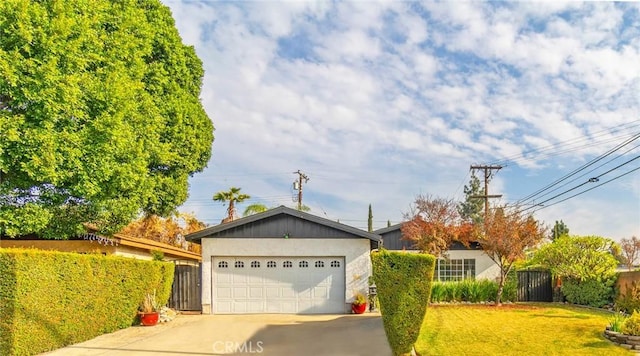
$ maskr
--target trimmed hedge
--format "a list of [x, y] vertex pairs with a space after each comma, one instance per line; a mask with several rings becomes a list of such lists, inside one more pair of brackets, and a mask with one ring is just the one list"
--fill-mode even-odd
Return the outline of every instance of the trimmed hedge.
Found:
[[410, 353], [418, 337], [430, 298], [432, 280], [436, 261], [435, 257], [430, 255], [399, 252], [382, 251], [372, 253], [373, 276], [377, 289], [384, 327], [391, 348], [394, 355], [401, 355]]
[[131, 326], [135, 322], [138, 308], [146, 293], [155, 291], [159, 302], [165, 305], [170, 295], [174, 269], [174, 264], [92, 254], [88, 255], [30, 249], [0, 249], [0, 340], [0, 355], [33, 355], [90, 339], [102, 334]]

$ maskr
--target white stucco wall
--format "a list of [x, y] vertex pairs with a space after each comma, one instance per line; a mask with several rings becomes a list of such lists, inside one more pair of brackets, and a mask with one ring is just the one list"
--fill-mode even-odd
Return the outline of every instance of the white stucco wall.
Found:
[[484, 279], [497, 280], [500, 274], [500, 270], [498, 266], [484, 251], [478, 250], [451, 250], [447, 252], [450, 259], [475, 259], [476, 267], [476, 279]]
[[233, 256], [272, 256], [276, 257], [295, 256], [340, 256], [345, 258], [345, 312], [350, 309], [350, 303], [353, 299], [354, 294], [358, 292], [366, 294], [368, 290], [368, 279], [371, 274], [370, 247], [370, 240], [363, 238], [346, 239], [324, 238], [302, 238], [298, 239], [270, 238], [202, 238], [202, 306], [203, 314], [211, 314], [212, 292], [212, 257]]

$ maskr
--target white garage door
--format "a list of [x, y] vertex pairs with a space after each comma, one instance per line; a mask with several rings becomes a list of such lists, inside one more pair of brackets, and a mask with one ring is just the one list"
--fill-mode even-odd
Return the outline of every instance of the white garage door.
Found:
[[213, 289], [213, 312], [217, 314], [262, 313], [299, 313], [303, 314], [324, 313], [343, 313], [345, 308], [345, 277], [343, 257], [213, 257], [212, 285]]

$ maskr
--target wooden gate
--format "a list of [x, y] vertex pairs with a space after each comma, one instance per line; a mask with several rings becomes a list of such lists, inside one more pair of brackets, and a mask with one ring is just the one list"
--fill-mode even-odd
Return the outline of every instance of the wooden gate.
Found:
[[169, 300], [169, 307], [182, 311], [201, 311], [201, 263], [197, 265], [177, 264], [175, 266], [174, 278], [171, 296]]
[[518, 301], [529, 302], [551, 302], [553, 294], [551, 273], [548, 271], [517, 271], [518, 283], [518, 294], [517, 292]]

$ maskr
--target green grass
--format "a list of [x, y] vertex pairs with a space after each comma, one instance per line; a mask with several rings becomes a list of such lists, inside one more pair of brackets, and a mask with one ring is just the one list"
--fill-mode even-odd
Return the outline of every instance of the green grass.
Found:
[[611, 343], [602, 335], [613, 314], [602, 311], [570, 306], [550, 304], [518, 304], [499, 307], [491, 305], [431, 305], [427, 311], [416, 346], [417, 351], [422, 355], [611, 355], [632, 355], [633, 353]]

